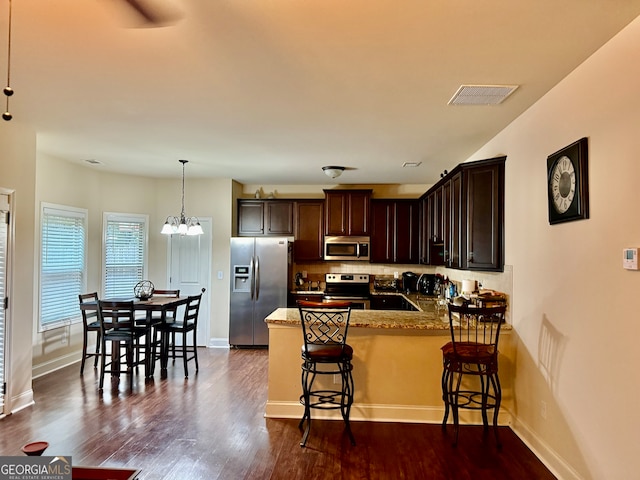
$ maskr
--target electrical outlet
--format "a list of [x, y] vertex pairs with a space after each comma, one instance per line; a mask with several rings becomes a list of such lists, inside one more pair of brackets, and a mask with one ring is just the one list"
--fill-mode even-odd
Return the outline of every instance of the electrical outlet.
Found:
[[339, 374], [334, 374], [333, 377], [333, 383], [336, 384], [340, 384], [341, 382], [341, 375]]
[[224, 279], [223, 278], [223, 271], [218, 271], [217, 274], [217, 278], [220, 280]]
[[540, 406], [540, 414], [542, 418], [546, 420], [547, 418], [547, 405], [545, 401], [541, 401]]

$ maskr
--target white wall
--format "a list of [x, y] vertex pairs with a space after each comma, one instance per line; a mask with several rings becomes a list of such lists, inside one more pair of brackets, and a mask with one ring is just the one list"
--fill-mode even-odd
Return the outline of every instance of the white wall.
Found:
[[[636, 307], [640, 282], [640, 272], [622, 270], [621, 252], [624, 247], [640, 246], [640, 217], [635, 209], [640, 205], [640, 94], [640, 64], [637, 57], [640, 40], [640, 17], [474, 155], [471, 160], [506, 154], [506, 263], [513, 265], [512, 320], [520, 343], [517, 356], [516, 401], [517, 430], [563, 478], [608, 479], [637, 478], [640, 467], [640, 412], [636, 405], [640, 394], [638, 379], [640, 322]], [[589, 140], [590, 219], [550, 226], [548, 222], [546, 188], [546, 157], [585, 135]], [[546, 405], [546, 418], [542, 417], [543, 401]]]

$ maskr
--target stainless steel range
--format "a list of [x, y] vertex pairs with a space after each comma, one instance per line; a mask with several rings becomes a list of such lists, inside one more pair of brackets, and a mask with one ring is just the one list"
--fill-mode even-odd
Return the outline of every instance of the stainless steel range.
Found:
[[369, 284], [369, 274], [340, 274], [332, 273], [325, 275], [325, 291], [324, 300], [332, 300], [347, 301], [351, 302], [353, 309], [370, 309], [369, 296], [370, 287]]

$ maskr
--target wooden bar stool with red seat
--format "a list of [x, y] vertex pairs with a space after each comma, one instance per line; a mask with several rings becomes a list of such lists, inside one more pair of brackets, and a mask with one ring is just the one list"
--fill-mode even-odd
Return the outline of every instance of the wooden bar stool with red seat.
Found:
[[490, 307], [483, 308], [466, 305], [460, 306], [449, 304], [449, 320], [451, 340], [442, 347], [443, 361], [442, 389], [445, 408], [442, 429], [446, 428], [450, 408], [453, 414], [454, 432], [453, 446], [457, 445], [459, 429], [459, 408], [481, 410], [485, 434], [489, 427], [487, 411], [493, 409], [493, 427], [497, 445], [501, 447], [498, 431], [498, 416], [502, 394], [498, 372], [498, 343], [501, 325], [504, 321], [506, 306]]
[[[300, 446], [305, 447], [311, 427], [311, 408], [324, 410], [339, 409], [345, 424], [345, 428], [352, 445], [356, 444], [351, 430], [349, 417], [354, 395], [354, 383], [352, 375], [353, 348], [346, 343], [352, 305], [348, 302], [312, 302], [298, 301], [303, 335], [302, 356], [302, 394], [299, 401], [304, 405], [304, 414], [299, 424], [300, 430], [307, 423]], [[341, 390], [332, 389], [325, 383], [316, 388], [314, 384], [318, 375], [330, 378], [335, 375], [339, 375], [341, 380]]]

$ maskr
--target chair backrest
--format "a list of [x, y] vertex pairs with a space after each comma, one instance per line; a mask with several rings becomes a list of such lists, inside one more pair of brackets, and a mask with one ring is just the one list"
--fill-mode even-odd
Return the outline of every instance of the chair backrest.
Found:
[[176, 297], [176, 298], [180, 296], [180, 291], [179, 289], [175, 290], [170, 290], [154, 289], [153, 295], [155, 296]]
[[108, 329], [125, 330], [133, 330], [135, 320], [134, 305], [133, 301], [98, 301], [99, 309], [99, 316], [102, 332]]
[[82, 318], [85, 325], [86, 326], [93, 322], [98, 316], [98, 302], [99, 298], [97, 292], [91, 292], [93, 293], [79, 294], [79, 302], [80, 304], [92, 302], [96, 303], [96, 310], [85, 310], [81, 309]]
[[346, 342], [350, 318], [351, 308], [350, 302], [317, 302], [297, 301], [300, 314], [303, 334], [305, 353], [308, 353], [308, 345], [313, 344], [317, 345], [338, 344], [344, 346]]
[[460, 343], [470, 343], [487, 345], [491, 345], [495, 347], [494, 351], [497, 356], [497, 347], [501, 326], [504, 321], [506, 308], [505, 305], [493, 307], [477, 307], [465, 305], [460, 306], [449, 304], [449, 323], [454, 352], [456, 352], [456, 345]]
[[188, 325], [193, 325], [197, 328], [197, 321], [202, 297], [202, 293], [194, 296], [189, 296], [185, 308], [183, 322], [184, 328]]

